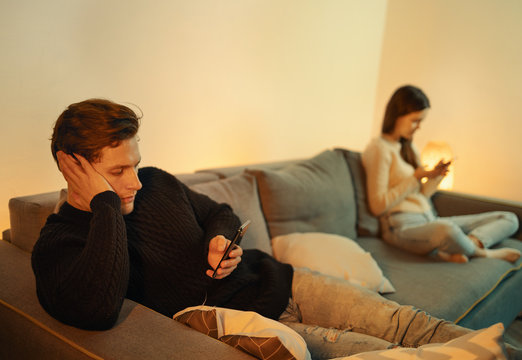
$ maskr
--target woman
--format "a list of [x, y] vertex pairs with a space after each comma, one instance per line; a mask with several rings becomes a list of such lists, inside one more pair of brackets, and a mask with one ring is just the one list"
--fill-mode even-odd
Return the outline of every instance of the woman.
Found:
[[376, 216], [380, 216], [384, 240], [393, 245], [414, 253], [425, 255], [435, 252], [442, 260], [461, 263], [467, 262], [469, 257], [489, 257], [514, 262], [520, 257], [520, 251], [511, 248], [487, 249], [513, 234], [518, 228], [518, 218], [511, 212], [490, 212], [481, 214], [442, 218], [434, 215], [429, 199], [447, 172], [451, 161], [441, 161], [431, 170], [424, 169], [420, 162], [417, 150], [412, 144], [413, 136], [428, 113], [430, 106], [429, 100], [420, 88], [408, 85], [398, 88], [390, 99], [386, 107], [381, 136], [372, 140], [361, 157], [367, 174], [367, 186], [370, 209]]

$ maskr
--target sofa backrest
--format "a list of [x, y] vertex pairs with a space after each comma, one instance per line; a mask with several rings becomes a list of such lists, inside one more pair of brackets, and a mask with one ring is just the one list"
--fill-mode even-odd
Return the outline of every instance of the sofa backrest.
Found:
[[[10, 230], [4, 232], [3, 238], [19, 248], [27, 252], [32, 252], [33, 247], [47, 218], [55, 210], [56, 204], [65, 199], [59, 198], [65, 194], [63, 191], [57, 190], [56, 191], [25, 196], [16, 197], [9, 200], [10, 225]], [[200, 174], [180, 174], [176, 176], [187, 185], [215, 180], [219, 177], [210, 173], [202, 173]]]
[[297, 163], [301, 161], [305, 161], [307, 159], [296, 159], [290, 160], [269, 162], [254, 164], [249, 164], [236, 166], [224, 167], [210, 168], [198, 170], [197, 173], [209, 173], [217, 175], [221, 179], [228, 178], [243, 173], [245, 170], [255, 168], [253, 169], [270, 170], [279, 170], [287, 166]]
[[[201, 192], [219, 202], [228, 202], [242, 220], [251, 219], [253, 222], [241, 245], [246, 249], [256, 248], [272, 254], [270, 239], [275, 236], [293, 232], [328, 232], [355, 238], [359, 235], [371, 235], [377, 231], [376, 219], [369, 217], [364, 205], [365, 200], [364, 171], [360, 166], [360, 153], [342, 149], [326, 150], [312, 158], [200, 170], [191, 174], [176, 174], [178, 178], [194, 190]], [[4, 238], [25, 251], [30, 252], [39, 236], [41, 228], [60, 200], [60, 190], [52, 192], [12, 198], [9, 203], [11, 227]], [[361, 223], [367, 227], [361, 233]]]
[[296, 162], [277, 170], [248, 169], [247, 173], [255, 176], [258, 184], [259, 194], [264, 215], [266, 219], [271, 237], [298, 232], [318, 232], [342, 235], [353, 239], [357, 237], [355, 225], [356, 221], [356, 205], [353, 185], [349, 169], [341, 153], [330, 150], [326, 150], [311, 158]]
[[352, 181], [349, 169], [341, 152], [330, 150], [326, 150], [312, 158], [200, 170], [200, 172], [212, 173], [220, 177], [220, 180], [196, 185], [191, 188], [219, 202], [229, 203], [242, 222], [249, 219], [253, 222], [240, 245], [245, 249], [256, 248], [272, 255], [271, 238], [276, 236], [296, 232], [321, 232], [338, 234], [353, 238], [357, 236], [355, 227], [356, 219], [356, 206]]

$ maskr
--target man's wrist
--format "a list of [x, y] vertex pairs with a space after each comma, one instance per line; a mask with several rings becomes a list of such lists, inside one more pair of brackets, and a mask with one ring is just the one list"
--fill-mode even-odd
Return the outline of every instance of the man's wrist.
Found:
[[118, 208], [118, 210], [121, 206], [121, 200], [117, 194], [113, 191], [111, 190], [107, 190], [97, 194], [91, 199], [90, 206], [91, 210], [94, 210], [103, 205], [106, 204], [110, 205], [111, 207]]

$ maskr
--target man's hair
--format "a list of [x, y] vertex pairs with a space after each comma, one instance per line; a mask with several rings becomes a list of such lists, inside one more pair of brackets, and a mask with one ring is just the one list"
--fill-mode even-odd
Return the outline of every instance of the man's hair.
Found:
[[59, 116], [55, 124], [51, 140], [51, 149], [54, 159], [58, 164], [56, 153], [60, 150], [68, 154], [77, 153], [90, 162], [99, 160], [101, 150], [107, 146], [116, 147], [124, 140], [130, 139], [137, 134], [140, 123], [140, 119], [133, 110], [126, 106], [103, 99], [91, 99], [72, 104]]

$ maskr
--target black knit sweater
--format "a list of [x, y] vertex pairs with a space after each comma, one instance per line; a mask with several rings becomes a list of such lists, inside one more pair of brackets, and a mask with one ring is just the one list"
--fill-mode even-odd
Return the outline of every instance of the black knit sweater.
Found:
[[47, 312], [64, 323], [86, 329], [107, 329], [115, 324], [125, 296], [170, 317], [177, 312], [189, 306], [202, 305], [206, 298], [206, 304], [243, 310], [251, 310], [276, 320], [284, 310], [291, 294], [292, 266], [278, 262], [267, 254], [256, 250], [246, 250], [238, 267], [231, 275], [221, 280], [213, 280], [204, 273], [210, 268], [207, 258], [209, 240], [220, 234], [231, 238], [239, 225], [239, 220], [227, 204], [218, 204], [204, 195], [192, 191], [173, 176], [161, 170], [151, 167], [140, 169], [139, 177], [143, 187], [136, 196], [134, 210], [131, 214], [122, 217], [119, 197], [113, 192], [109, 191], [96, 195], [91, 202], [91, 212], [80, 211], [65, 202], [58, 213], [49, 217], [33, 250], [32, 264], [35, 275], [39, 301]]

